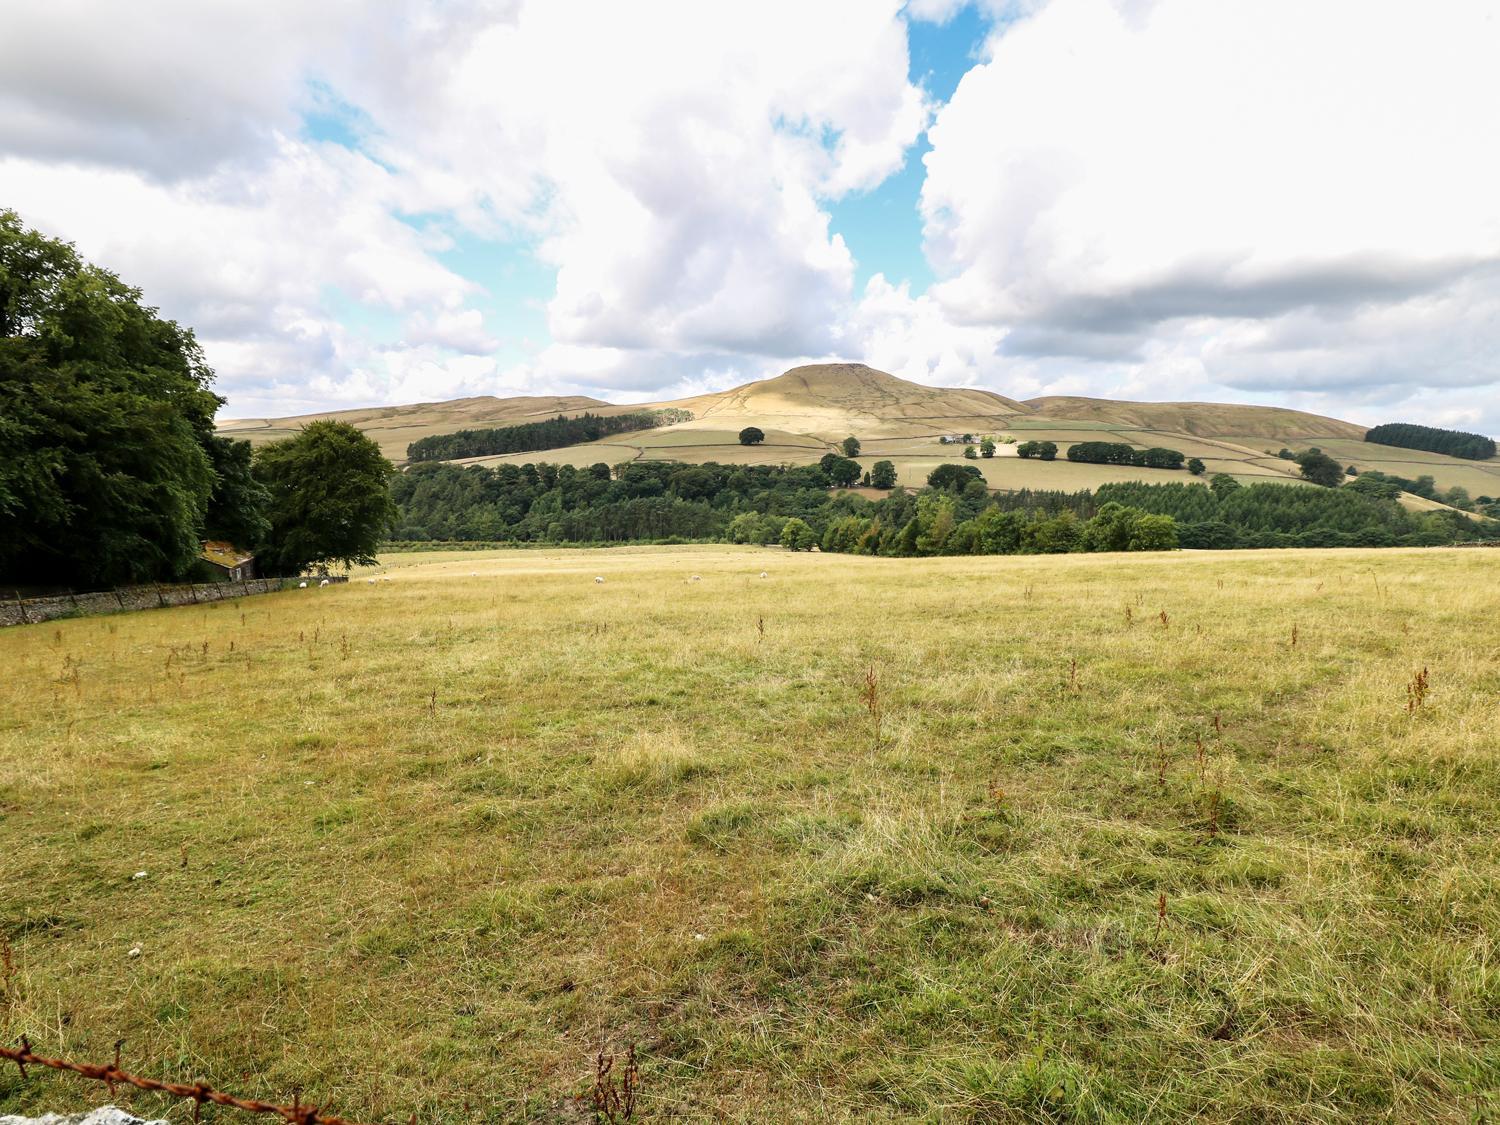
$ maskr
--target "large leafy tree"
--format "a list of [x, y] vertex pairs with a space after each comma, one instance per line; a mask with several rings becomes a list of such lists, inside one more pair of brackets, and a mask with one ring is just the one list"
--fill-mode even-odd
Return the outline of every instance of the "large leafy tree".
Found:
[[1343, 466], [1337, 461], [1317, 449], [1312, 449], [1298, 454], [1294, 460], [1300, 466], [1302, 478], [1324, 487], [1337, 487], [1344, 478]]
[[324, 420], [310, 423], [296, 435], [258, 448], [254, 458], [254, 474], [270, 494], [268, 546], [259, 554], [264, 569], [292, 575], [318, 564], [369, 565], [395, 514], [389, 487], [393, 466], [382, 455], [377, 444], [349, 424]]
[[17, 584], [100, 585], [182, 576], [193, 563], [216, 480], [209, 452], [213, 416], [221, 401], [209, 388], [213, 377], [190, 330], [162, 318], [113, 273], [85, 262], [71, 246], [24, 228], [14, 211], [0, 211], [0, 520], [0, 581]]
[[224, 540], [245, 547], [255, 547], [264, 542], [270, 530], [266, 512], [270, 499], [268, 491], [255, 477], [252, 470], [252, 447], [248, 441], [212, 436], [205, 447], [214, 471], [216, 483], [208, 505], [203, 532], [205, 539]]

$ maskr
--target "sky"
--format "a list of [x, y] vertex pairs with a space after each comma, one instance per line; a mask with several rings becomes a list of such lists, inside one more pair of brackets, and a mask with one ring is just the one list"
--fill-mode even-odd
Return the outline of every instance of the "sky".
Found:
[[1485, 0], [895, 0], [337, 0], [210, 4], [197, 0], [18, 0], [0, 37], [0, 204], [141, 288], [148, 302], [197, 332], [232, 418], [486, 395], [586, 394], [621, 403], [673, 398], [768, 377], [800, 362], [852, 359], [930, 385], [983, 386], [1020, 399], [1049, 394], [1284, 404], [1361, 422], [1416, 421], [1500, 435], [1500, 65], [1500, 8]]

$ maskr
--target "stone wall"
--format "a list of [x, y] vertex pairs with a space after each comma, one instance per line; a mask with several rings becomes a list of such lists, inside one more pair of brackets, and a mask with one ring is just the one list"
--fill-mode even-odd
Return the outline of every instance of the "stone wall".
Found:
[[[45, 622], [59, 618], [121, 612], [134, 610], [210, 602], [294, 588], [303, 580], [312, 588], [323, 580], [315, 578], [302, 579], [259, 579], [237, 582], [125, 587], [110, 591], [14, 600], [0, 600], [0, 626]], [[347, 575], [328, 578], [329, 583], [343, 583], [348, 581]]]

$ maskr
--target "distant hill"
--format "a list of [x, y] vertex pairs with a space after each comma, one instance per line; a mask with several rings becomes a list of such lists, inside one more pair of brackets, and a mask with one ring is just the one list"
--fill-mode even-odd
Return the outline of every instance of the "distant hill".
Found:
[[220, 422], [219, 433], [260, 444], [290, 435], [312, 420], [329, 419], [344, 421], [366, 433], [379, 444], [385, 456], [398, 462], [405, 460], [407, 445], [421, 437], [466, 429], [531, 422], [563, 414], [572, 415], [586, 412], [613, 413], [629, 407], [615, 407], [601, 400], [583, 396], [524, 396], [505, 398], [481, 396], [446, 401], [327, 412], [272, 419], [242, 419]]
[[825, 435], [835, 441], [851, 433], [869, 437], [929, 434], [960, 428], [993, 430], [1014, 417], [1031, 413], [1028, 406], [990, 391], [968, 388], [936, 388], [910, 382], [859, 363], [833, 363], [795, 367], [774, 378], [753, 382], [719, 393], [654, 405], [682, 407], [693, 411], [699, 429], [754, 424], [792, 432]]
[[1066, 396], [1049, 396], [1027, 400], [1026, 406], [1045, 416], [1056, 419], [1095, 421], [1141, 429], [1173, 431], [1204, 437], [1252, 437], [1288, 442], [1299, 439], [1332, 438], [1363, 440], [1365, 428], [1351, 423], [1286, 408], [1233, 404], [1184, 402], [1138, 402]]
[[[1053, 441], [1061, 447], [1087, 439], [1123, 442], [1139, 447], [1164, 446], [1203, 460], [1209, 474], [1225, 472], [1243, 481], [1298, 482], [1296, 466], [1275, 456], [1277, 449], [1321, 446], [1342, 462], [1407, 476], [1434, 475], [1440, 488], [1461, 484], [1475, 495], [1500, 495], [1500, 463], [1485, 466], [1440, 455], [1368, 445], [1361, 426], [1286, 408], [1214, 403], [1148, 403], [1053, 395], [1022, 402], [984, 389], [931, 387], [905, 380], [857, 362], [810, 364], [721, 392], [656, 403], [621, 405], [581, 396], [488, 397], [222, 423], [221, 433], [260, 442], [286, 436], [313, 418], [338, 418], [367, 432], [393, 461], [404, 462], [407, 445], [422, 436], [585, 413], [607, 414], [670, 406], [692, 412], [691, 421], [554, 450], [470, 459], [475, 463], [544, 461], [579, 466], [640, 460], [779, 464], [813, 463], [849, 434], [862, 442], [860, 461], [893, 460], [900, 483], [917, 487], [938, 464], [962, 458], [963, 447], [939, 441], [946, 434], [992, 435], [1001, 442], [994, 458], [974, 461], [992, 487], [1080, 489], [1123, 480], [1180, 481], [1188, 478], [1181, 471], [1024, 460], [1003, 439]], [[736, 436], [747, 425], [765, 430], [765, 442], [742, 447]]]

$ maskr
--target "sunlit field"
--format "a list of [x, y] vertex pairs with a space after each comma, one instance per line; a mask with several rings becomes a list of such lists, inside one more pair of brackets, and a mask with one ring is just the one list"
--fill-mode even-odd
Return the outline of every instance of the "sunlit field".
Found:
[[[1500, 551], [1386, 550], [900, 560], [704, 547], [392, 555], [375, 580], [212, 604], [0, 631], [0, 926], [14, 967], [0, 983], [0, 1036], [28, 1035], [39, 1051], [105, 1062], [122, 1038], [126, 1068], [285, 1101], [292, 1091], [357, 1121], [586, 1120], [565, 1099], [588, 1092], [597, 1052], [637, 1045], [642, 1119], [777, 1121], [955, 1120], [1482, 1121], [1500, 1113]], [[0, 1068], [0, 1112], [77, 1108], [111, 1099], [97, 1083]], [[121, 1089], [115, 1102], [186, 1121], [192, 1108]]]

